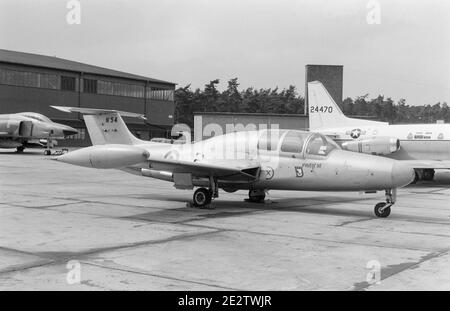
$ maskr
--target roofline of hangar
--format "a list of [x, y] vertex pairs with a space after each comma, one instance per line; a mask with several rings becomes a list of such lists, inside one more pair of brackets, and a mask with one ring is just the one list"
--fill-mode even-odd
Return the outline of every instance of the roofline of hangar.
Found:
[[60, 70], [82, 74], [88, 74], [133, 80], [137, 81], [174, 86], [177, 84], [176, 83], [165, 81], [124, 72], [74, 61], [61, 58], [37, 54], [22, 52], [0, 49], [0, 63], [25, 66], [37, 68]]

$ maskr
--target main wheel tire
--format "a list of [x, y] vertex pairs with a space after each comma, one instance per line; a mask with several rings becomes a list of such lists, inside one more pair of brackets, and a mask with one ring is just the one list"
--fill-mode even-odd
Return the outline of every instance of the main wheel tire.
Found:
[[206, 205], [210, 204], [212, 199], [212, 195], [210, 191], [208, 189], [204, 188], [199, 188], [194, 192], [193, 199], [194, 206], [199, 207], [203, 207]]
[[45, 150], [44, 153], [44, 155], [51, 155], [51, 151], [49, 150]]
[[20, 146], [16, 148], [16, 152], [18, 153], [22, 153], [24, 151], [25, 147], [21, 146]]
[[264, 201], [265, 197], [265, 192], [260, 190], [250, 190], [249, 193], [249, 200], [252, 202], [256, 203], [260, 203]]
[[374, 210], [374, 212], [376, 216], [381, 218], [385, 218], [389, 216], [391, 212], [391, 210], [390, 206], [383, 209], [381, 209], [389, 203], [383, 202], [379, 202], [381, 203], [376, 204]]

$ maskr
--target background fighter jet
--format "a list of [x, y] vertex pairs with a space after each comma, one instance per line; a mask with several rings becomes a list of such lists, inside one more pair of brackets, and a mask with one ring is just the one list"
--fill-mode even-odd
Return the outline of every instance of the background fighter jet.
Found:
[[7, 114], [0, 114], [0, 148], [17, 148], [17, 152], [21, 152], [27, 147], [45, 146], [49, 144], [49, 147], [54, 144], [54, 139], [62, 139], [68, 136], [79, 133], [74, 128], [61, 124], [53, 122], [48, 118], [42, 114], [31, 112], [21, 112], [23, 113]]
[[434, 176], [434, 169], [450, 169], [450, 124], [411, 124], [391, 125], [385, 122], [372, 121], [368, 120], [349, 118], [345, 116], [339, 107], [334, 101], [322, 83], [317, 81], [308, 83], [308, 96], [310, 131], [316, 131], [328, 136], [341, 145], [343, 149], [356, 152], [379, 155], [399, 160], [415, 169], [415, 182], [419, 179], [432, 180]]
[[70, 152], [54, 159], [62, 162], [88, 167], [108, 169], [120, 169], [135, 174], [173, 182], [175, 187], [181, 189], [191, 189], [198, 187], [193, 196], [194, 205], [200, 207], [208, 204], [219, 195], [219, 188], [227, 192], [232, 192], [242, 189], [249, 190], [249, 200], [253, 202], [264, 201], [265, 191], [270, 189], [293, 190], [367, 191], [386, 190], [386, 202], [377, 203], [374, 213], [379, 217], [387, 217], [396, 199], [396, 188], [409, 184], [414, 178], [413, 170], [394, 160], [363, 154], [344, 151], [330, 139], [321, 134], [291, 130], [266, 130], [232, 133], [215, 137], [199, 142], [183, 144], [171, 144], [143, 141], [133, 136], [120, 116], [137, 117], [141, 115], [119, 111], [63, 107], [53, 107], [62, 111], [85, 113], [84, 118], [93, 146]]

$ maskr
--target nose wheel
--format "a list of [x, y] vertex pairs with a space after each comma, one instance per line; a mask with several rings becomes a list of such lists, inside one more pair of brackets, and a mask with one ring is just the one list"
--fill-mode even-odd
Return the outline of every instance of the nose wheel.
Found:
[[381, 202], [376, 204], [374, 210], [375, 215], [380, 218], [385, 218], [389, 216], [391, 212], [391, 207], [395, 204], [397, 193], [397, 189], [387, 189], [386, 192], [386, 202]]
[[375, 205], [374, 212], [377, 217], [381, 218], [385, 218], [389, 216], [391, 212], [391, 204], [384, 202], [380, 202]]

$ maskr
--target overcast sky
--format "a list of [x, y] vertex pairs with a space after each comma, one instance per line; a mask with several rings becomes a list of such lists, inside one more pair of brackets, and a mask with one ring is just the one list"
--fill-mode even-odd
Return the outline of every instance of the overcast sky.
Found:
[[218, 77], [225, 88], [227, 79], [238, 77], [242, 87], [252, 86], [260, 88], [297, 86], [300, 93], [304, 94], [304, 65], [309, 64], [329, 64], [344, 65], [344, 97], [353, 97], [369, 93], [372, 98], [380, 94], [396, 99], [405, 98], [409, 104], [433, 104], [439, 101], [450, 101], [450, 0], [379, 0], [381, 24], [367, 24], [368, 0], [325, 1], [321, 0], [132, 0], [81, 0], [81, 24], [69, 25], [66, 20], [68, 0], [0, 0], [0, 48], [55, 56], [174, 82], [182, 86], [191, 83], [193, 87], [200, 87]]

